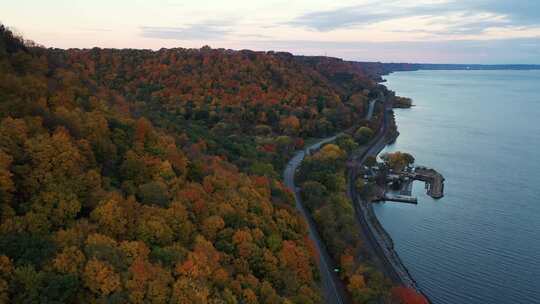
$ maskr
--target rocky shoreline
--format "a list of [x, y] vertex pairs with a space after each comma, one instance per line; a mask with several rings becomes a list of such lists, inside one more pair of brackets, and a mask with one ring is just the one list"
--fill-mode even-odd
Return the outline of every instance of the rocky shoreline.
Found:
[[[348, 174], [349, 182], [349, 192], [355, 208], [359, 222], [362, 224], [364, 232], [368, 241], [370, 241], [374, 256], [378, 257], [383, 264], [384, 272], [396, 283], [413, 289], [422, 294], [429, 300], [420, 288], [394, 249], [394, 244], [391, 237], [382, 226], [374, 212], [373, 207], [371, 202], [364, 201], [355, 193], [354, 182], [357, 173], [353, 167]], [[368, 148], [353, 156], [351, 160], [362, 164], [368, 156], [376, 156], [385, 148], [387, 144], [393, 143], [399, 134], [396, 129], [392, 109], [393, 105], [390, 101], [385, 101], [384, 120], [382, 126]]]

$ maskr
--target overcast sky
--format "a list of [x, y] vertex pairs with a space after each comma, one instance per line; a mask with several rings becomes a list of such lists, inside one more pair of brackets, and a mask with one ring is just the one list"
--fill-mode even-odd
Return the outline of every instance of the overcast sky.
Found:
[[540, 63], [540, 0], [333, 0], [248, 0], [244, 1], [226, 0], [157, 0], [151, 1], [129, 0], [16, 0], [3, 2], [0, 14], [0, 21], [32, 40], [49, 47], [72, 48], [108, 47], [125, 48], [198, 47], [209, 45], [214, 48], [221, 48], [288, 51], [297, 54], [334, 56], [352, 60], [396, 62], [471, 63]]

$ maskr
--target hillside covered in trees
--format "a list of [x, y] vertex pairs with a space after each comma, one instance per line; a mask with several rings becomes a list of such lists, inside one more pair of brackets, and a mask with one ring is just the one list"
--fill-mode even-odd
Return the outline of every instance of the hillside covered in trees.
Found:
[[374, 75], [360, 65], [324, 57], [299, 57], [286, 53], [217, 50], [206, 47], [199, 49], [125, 50], [109, 49], [47, 49], [27, 43], [0, 25], [0, 303], [322, 303], [314, 254], [304, 221], [295, 211], [291, 194], [280, 181], [283, 167], [294, 151], [303, 147], [305, 140], [330, 134], [356, 125], [365, 115], [368, 101], [386, 89], [373, 81]]

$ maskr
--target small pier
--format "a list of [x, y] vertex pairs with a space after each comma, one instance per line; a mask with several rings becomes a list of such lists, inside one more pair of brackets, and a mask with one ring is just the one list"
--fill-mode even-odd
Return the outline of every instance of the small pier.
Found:
[[416, 196], [412, 196], [412, 190], [413, 180], [421, 181], [425, 183], [426, 194], [435, 199], [443, 198], [444, 194], [444, 177], [434, 169], [421, 166], [410, 167], [403, 171], [395, 172], [386, 175], [386, 186], [380, 189], [380, 191], [372, 201], [386, 201], [408, 203], [413, 204], [417, 204], [418, 200]]
[[402, 173], [406, 176], [412, 179], [426, 182], [427, 194], [433, 198], [438, 199], [444, 197], [444, 177], [439, 173], [433, 169], [421, 166], [417, 166], [413, 172], [408, 172]]
[[401, 170], [395, 171], [384, 166], [384, 164], [379, 163], [370, 167], [366, 166], [362, 166], [353, 160], [348, 162], [347, 165], [350, 168], [358, 168], [359, 177], [363, 179], [366, 184], [370, 182], [376, 184], [376, 189], [371, 194], [371, 201], [388, 201], [415, 204], [419, 203], [417, 197], [412, 195], [413, 181], [421, 181], [425, 183], [426, 194], [435, 199], [441, 199], [444, 195], [444, 176], [434, 169], [423, 166], [407, 166]]
[[400, 202], [404, 203], [417, 204], [418, 202], [416, 197], [405, 195], [396, 194], [390, 193], [385, 193], [381, 199], [381, 201], [387, 201]]

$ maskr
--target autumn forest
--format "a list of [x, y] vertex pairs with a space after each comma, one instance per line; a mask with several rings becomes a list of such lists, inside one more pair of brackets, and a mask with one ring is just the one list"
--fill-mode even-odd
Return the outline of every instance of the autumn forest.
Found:
[[[382, 69], [376, 64], [355, 63], [327, 57], [305, 57], [276, 52], [236, 51], [210, 48], [145, 50], [125, 49], [57, 49], [40, 47], [17, 36], [0, 25], [0, 303], [323, 303], [315, 252], [303, 219], [296, 211], [292, 194], [282, 183], [282, 172], [288, 160], [310, 140], [368, 124], [364, 122], [369, 100], [388, 91], [377, 83]], [[391, 284], [367, 264], [354, 262], [359, 247], [354, 236], [333, 228], [324, 231], [334, 258], [347, 271], [342, 277], [355, 303], [401, 303], [390, 296]], [[333, 184], [322, 171], [320, 180], [304, 183], [302, 187], [325, 192], [331, 203], [327, 205], [313, 197], [309, 201], [319, 223], [332, 227], [331, 219], [342, 219], [346, 228], [355, 228], [353, 220], [338, 209], [350, 210], [338, 176]], [[356, 145], [355, 138], [345, 138], [309, 159], [304, 169], [343, 172], [345, 152]]]

